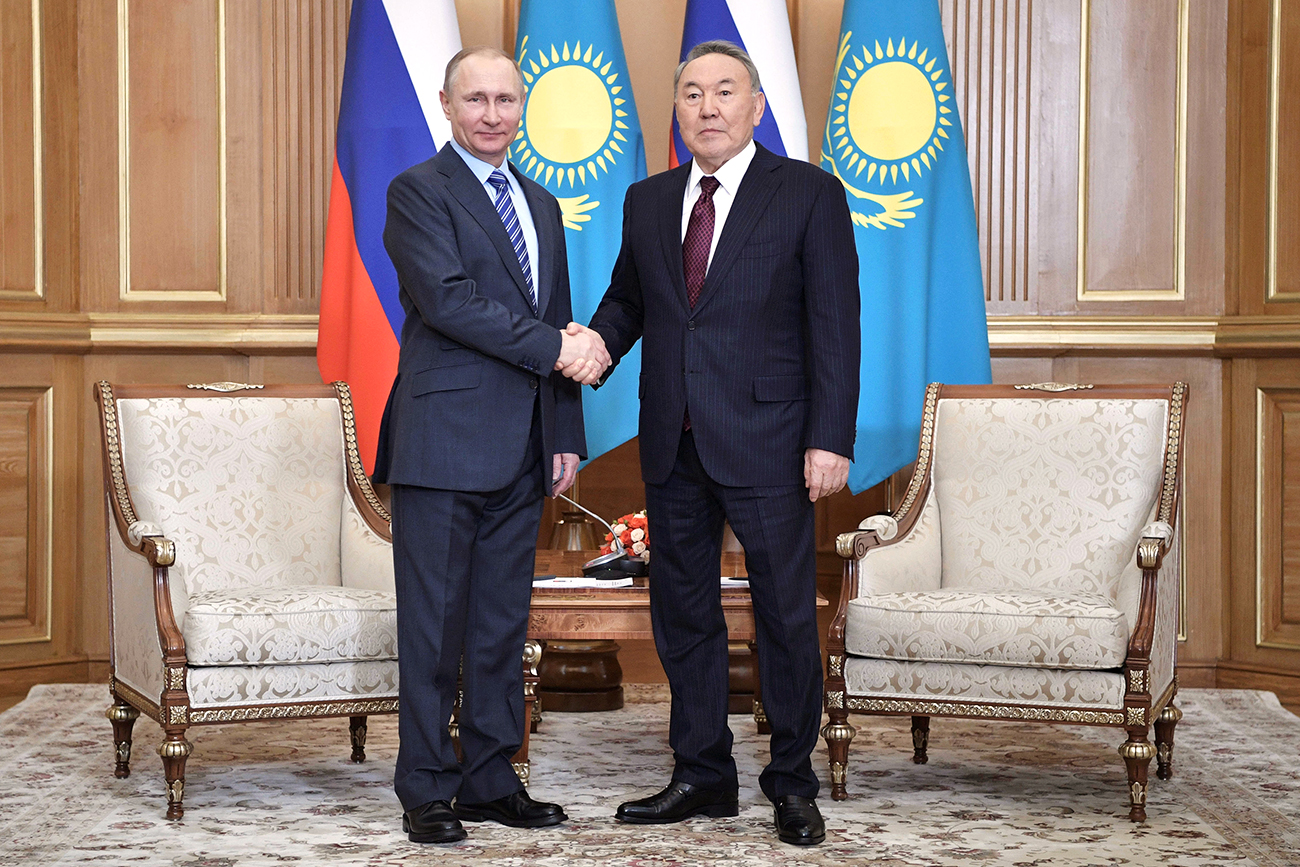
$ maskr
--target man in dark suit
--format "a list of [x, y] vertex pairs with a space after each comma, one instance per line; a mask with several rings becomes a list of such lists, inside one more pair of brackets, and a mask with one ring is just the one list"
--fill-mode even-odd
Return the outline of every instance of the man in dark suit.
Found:
[[764, 708], [771, 725], [771, 759], [759, 781], [772, 803], [780, 840], [811, 845], [825, 839], [810, 756], [819, 735], [822, 686], [816, 611], [813, 501], [844, 486], [854, 445], [860, 347], [857, 257], [845, 192], [837, 179], [813, 166], [774, 155], [752, 141], [765, 107], [757, 72], [745, 51], [727, 42], [708, 42], [690, 51], [675, 80], [675, 112], [693, 162], [639, 182], [626, 193], [622, 247], [608, 289], [589, 326], [601, 335], [615, 363], [642, 338], [640, 453], [654, 556], [649, 590], [656, 645], [672, 689], [670, 741], [676, 763], [670, 784], [661, 793], [619, 806], [618, 819], [635, 823], [675, 822], [693, 815], [736, 816], [738, 783], [727, 722], [727, 636], [718, 581], [723, 520], [727, 519], [745, 550], [756, 623]]
[[[598, 377], [608, 356], [590, 335], [562, 331], [571, 318], [566, 252], [557, 200], [505, 161], [518, 129], [524, 100], [523, 80], [512, 58], [494, 49], [466, 49], [449, 62], [441, 99], [454, 139], [433, 158], [400, 174], [390, 185], [384, 243], [398, 274], [404, 311], [399, 366], [382, 422], [375, 478], [392, 486], [393, 546], [396, 579], [401, 703], [395, 787], [404, 809], [403, 827], [414, 842], [453, 842], [466, 836], [460, 821], [494, 820], [517, 828], [553, 825], [567, 818], [559, 805], [532, 801], [510, 763], [524, 736], [522, 662], [542, 496], [569, 488], [585, 445], [578, 384]], [[458, 727], [463, 760], [458, 762], [448, 731], [459, 675], [464, 687]], [[565, 366], [578, 382], [552, 372]]]

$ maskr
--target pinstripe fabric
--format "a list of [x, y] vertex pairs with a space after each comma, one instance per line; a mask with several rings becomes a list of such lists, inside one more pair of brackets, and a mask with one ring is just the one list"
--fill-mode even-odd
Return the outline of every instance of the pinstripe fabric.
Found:
[[[733, 789], [737, 783], [726, 719], [726, 633], [717, 581], [723, 519], [729, 521], [745, 549], [756, 621], [763, 704], [772, 725], [771, 760], [758, 782], [769, 799], [785, 795], [815, 796], [818, 784], [809, 760], [821, 720], [821, 675], [815, 612], [814, 514], [803, 483], [803, 453], [812, 446], [852, 457], [857, 403], [860, 345], [857, 257], [844, 188], [833, 176], [805, 163], [777, 157], [759, 145], [732, 202], [697, 298], [692, 305], [682, 247], [682, 211], [690, 163], [631, 186], [625, 199], [623, 242], [608, 291], [591, 322], [616, 361], [642, 340], [640, 452], [655, 553], [651, 602], [656, 644], [674, 695], [670, 731], [676, 778], [705, 786]], [[683, 433], [681, 421], [689, 402], [691, 428]]]
[[607, 293], [592, 320], [616, 361], [642, 339], [640, 449], [643, 479], [648, 483], [663, 483], [672, 471], [687, 403], [700, 460], [714, 481], [730, 486], [803, 484], [803, 452], [811, 446], [853, 456], [860, 355], [858, 265], [845, 191], [833, 176], [809, 164], [778, 157], [760, 146], [734, 200], [694, 309], [689, 305], [681, 248], [681, 208], [691, 164], [650, 177], [630, 187], [625, 199], [623, 243]]
[[502, 171], [496, 170], [489, 176], [488, 181], [496, 191], [494, 205], [501, 219], [520, 264], [528, 291], [530, 303], [535, 314], [538, 308], [537, 297], [531, 274], [531, 267], [523, 232], [510, 195], [508, 182]]

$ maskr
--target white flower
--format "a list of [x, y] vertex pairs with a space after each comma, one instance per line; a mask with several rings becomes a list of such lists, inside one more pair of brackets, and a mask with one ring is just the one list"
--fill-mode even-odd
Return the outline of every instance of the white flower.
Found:
[[631, 529], [630, 538], [635, 542], [642, 541], [645, 537], [645, 530], [638, 528]]
[[627, 526], [621, 523], [615, 523], [612, 528], [614, 535], [621, 537], [623, 533], [627, 530]]
[[634, 555], [640, 555], [646, 551], [646, 547], [645, 542], [637, 541], [632, 544], [632, 551]]

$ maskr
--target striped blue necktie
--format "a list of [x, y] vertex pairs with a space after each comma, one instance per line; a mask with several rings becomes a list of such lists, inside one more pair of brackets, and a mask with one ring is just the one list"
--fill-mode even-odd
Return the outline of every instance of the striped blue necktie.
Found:
[[494, 203], [519, 261], [529, 294], [530, 303], [535, 314], [537, 310], [537, 299], [532, 277], [529, 257], [521, 225], [512, 202], [507, 179], [501, 170], [495, 170], [489, 176], [488, 183], [492, 185], [496, 192]]

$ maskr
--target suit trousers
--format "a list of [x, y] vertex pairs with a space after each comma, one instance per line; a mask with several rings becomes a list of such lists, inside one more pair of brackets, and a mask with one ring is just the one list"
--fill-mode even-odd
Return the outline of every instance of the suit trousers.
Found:
[[655, 645], [671, 686], [670, 744], [675, 758], [674, 779], [710, 788], [736, 789], [738, 784], [727, 717], [728, 689], [727, 630], [722, 608], [719, 581], [723, 521], [728, 521], [745, 551], [757, 636], [758, 664], [764, 708], [771, 726], [770, 761], [760, 776], [760, 787], [769, 800], [788, 795], [815, 798], [819, 785], [809, 758], [818, 741], [822, 710], [822, 674], [816, 615], [816, 572], [813, 507], [803, 486], [729, 487], [714, 482], [703, 469], [690, 430], [683, 432], [672, 474], [663, 485], [646, 485], [648, 519], [653, 552], [649, 589]]
[[[405, 811], [438, 799], [480, 803], [501, 798], [523, 788], [510, 760], [522, 744], [524, 711], [522, 653], [526, 636], [536, 545], [544, 488], [539, 419], [535, 414], [528, 452], [514, 482], [494, 492], [464, 492], [398, 485], [392, 487], [393, 548], [395, 565], [399, 662], [399, 745], [394, 787]], [[448, 729], [456, 698], [458, 672], [464, 688], [458, 728], [463, 761], [457, 760]]]

